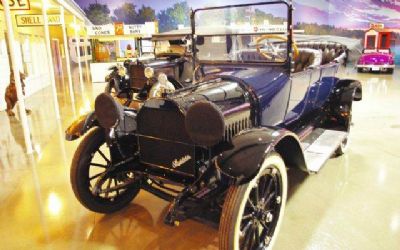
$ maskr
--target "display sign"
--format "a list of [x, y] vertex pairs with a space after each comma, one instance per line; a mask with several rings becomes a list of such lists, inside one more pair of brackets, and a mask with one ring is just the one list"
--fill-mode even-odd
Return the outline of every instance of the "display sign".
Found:
[[384, 29], [384, 24], [382, 23], [370, 23], [370, 28], [373, 29]]
[[87, 31], [89, 36], [108, 36], [115, 35], [115, 30], [114, 25], [110, 24], [108, 25], [97, 25], [87, 26]]
[[156, 33], [156, 23], [152, 22], [146, 22], [145, 24], [141, 24], [127, 25], [124, 26], [124, 33], [127, 35], [142, 35], [147, 36]]
[[137, 24], [135, 25], [125, 25], [124, 28], [124, 32], [125, 34], [134, 35], [145, 34], [146, 32], [145, 30], [146, 26], [142, 24]]
[[145, 24], [141, 24], [125, 25], [123, 23], [117, 22], [113, 24], [115, 25], [110, 24], [106, 25], [98, 25], [88, 26], [88, 35], [91, 36], [102, 36], [125, 35], [134, 35], [145, 36], [153, 34], [156, 32], [156, 27], [154, 22], [146, 22]]
[[265, 34], [272, 33], [283, 33], [287, 32], [287, 21], [282, 24], [275, 25], [271, 24], [265, 23], [261, 25], [253, 25], [255, 26], [249, 25], [234, 25], [230, 27], [233, 33], [245, 34], [246, 33], [267, 33]]
[[124, 35], [124, 26], [123, 22], [116, 22], [115, 24], [114, 22], [115, 34], [116, 35]]
[[[43, 26], [44, 24], [44, 20], [43, 15], [27, 14], [25, 15], [15, 15], [17, 27], [34, 26]], [[48, 19], [48, 24], [51, 25], [61, 25], [60, 15], [47, 15]]]
[[[30, 10], [30, 1], [28, 0], [8, 0], [10, 8], [10, 10]], [[2, 1], [0, 1], [0, 10], [2, 10], [4, 9], [2, 3]]]

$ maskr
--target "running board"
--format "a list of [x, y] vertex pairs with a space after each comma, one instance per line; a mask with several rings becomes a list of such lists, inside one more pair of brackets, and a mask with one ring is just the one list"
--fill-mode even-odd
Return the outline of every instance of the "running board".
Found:
[[325, 163], [334, 153], [341, 143], [345, 138], [347, 136], [347, 132], [332, 130], [326, 130], [318, 128], [314, 130], [311, 134], [307, 136], [301, 144], [303, 149], [305, 159], [308, 171], [311, 173], [317, 173], [322, 167]]

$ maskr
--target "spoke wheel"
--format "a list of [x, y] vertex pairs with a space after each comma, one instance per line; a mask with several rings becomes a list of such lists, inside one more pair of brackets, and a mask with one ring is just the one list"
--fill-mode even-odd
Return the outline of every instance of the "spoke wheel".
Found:
[[277, 153], [272, 153], [265, 158], [259, 173], [253, 180], [246, 184], [230, 187], [224, 203], [220, 225], [220, 249], [225, 250], [231, 249], [238, 250], [268, 249], [272, 248], [277, 236], [283, 216], [287, 193], [287, 179], [285, 166], [281, 157]]
[[82, 205], [95, 212], [104, 213], [111, 213], [119, 210], [129, 204], [133, 198], [137, 195], [140, 189], [140, 181], [135, 179], [135, 175], [130, 172], [126, 172], [118, 171], [118, 166], [115, 170], [111, 171], [113, 164], [111, 160], [109, 149], [105, 142], [105, 134], [103, 129], [97, 128], [87, 134], [80, 144], [74, 156], [71, 168], [71, 173], [70, 178], [72, 187], [75, 195]]

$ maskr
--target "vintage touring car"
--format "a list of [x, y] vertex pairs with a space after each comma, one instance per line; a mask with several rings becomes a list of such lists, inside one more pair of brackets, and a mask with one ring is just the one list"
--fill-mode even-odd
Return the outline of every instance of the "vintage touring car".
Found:
[[161, 73], [155, 76], [150, 68], [146, 68], [148, 80], [158, 76], [158, 81], [152, 89], [153, 95], [138, 108], [123, 107], [106, 93], [100, 94], [95, 100], [95, 110], [84, 119], [73, 124], [66, 130], [66, 137], [71, 140], [85, 135], [74, 156], [71, 169], [71, 184], [76, 197], [87, 208], [98, 213], [112, 213], [128, 205], [142, 189], [171, 202], [165, 217], [166, 224], [177, 225], [179, 221], [214, 212], [219, 215], [220, 235], [219, 241], [220, 249], [270, 249], [273, 245], [282, 221], [287, 195], [287, 168], [297, 168], [310, 173], [316, 173], [331, 156], [343, 154], [347, 146], [352, 114], [352, 102], [361, 100], [362, 91], [360, 82], [350, 79], [340, 79], [336, 77], [342, 50], [312, 43], [308, 48], [306, 42], [297, 47], [292, 35], [292, 4], [282, 1], [236, 5], [198, 9], [191, 13], [193, 49], [193, 74], [199, 78], [196, 84], [175, 91], [165, 74]]

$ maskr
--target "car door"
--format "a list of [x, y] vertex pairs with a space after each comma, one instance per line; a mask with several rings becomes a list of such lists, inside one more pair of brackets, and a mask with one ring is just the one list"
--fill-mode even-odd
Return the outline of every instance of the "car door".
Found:
[[315, 109], [321, 108], [324, 105], [328, 98], [332, 90], [337, 79], [335, 75], [338, 69], [338, 65], [325, 65], [321, 67], [321, 76], [320, 78], [318, 92], [316, 100], [314, 106]]
[[284, 121], [285, 124], [289, 124], [299, 119], [305, 112], [308, 107], [308, 103], [307, 103], [309, 96], [309, 92], [312, 74], [313, 72], [309, 69], [303, 71], [295, 73], [292, 76], [291, 88], [286, 115]]

